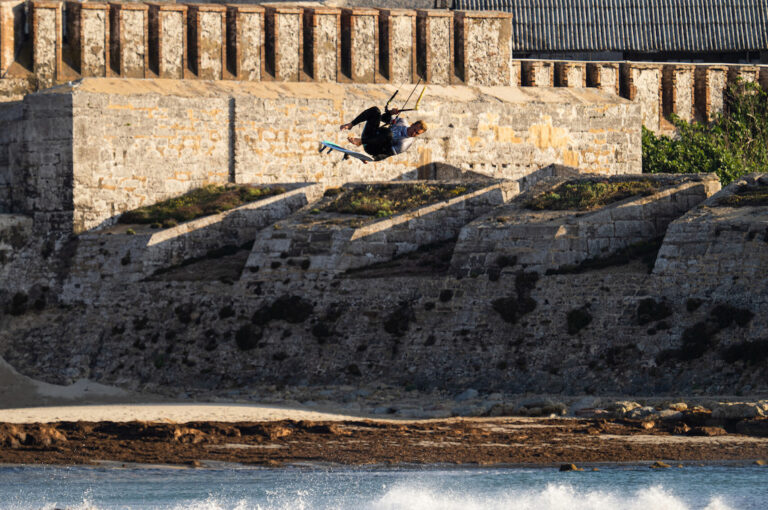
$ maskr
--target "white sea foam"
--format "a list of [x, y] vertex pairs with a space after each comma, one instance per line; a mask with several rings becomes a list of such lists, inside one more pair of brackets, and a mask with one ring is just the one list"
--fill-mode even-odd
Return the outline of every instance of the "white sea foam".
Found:
[[[594, 490], [590, 491], [580, 491], [568, 485], [558, 484], [549, 484], [543, 491], [499, 491], [491, 494], [481, 495], [466, 494], [459, 491], [439, 491], [422, 486], [406, 484], [394, 487], [386, 492], [383, 497], [371, 503], [369, 507], [374, 510], [403, 510], [408, 509], [431, 510], [476, 510], [497, 509], [520, 510], [601, 510], [612, 509], [635, 510], [693, 510], [697, 507], [692, 507], [668, 491], [659, 486], [642, 489], [630, 494]], [[733, 510], [718, 498], [713, 498], [703, 510]]]
[[[753, 468], [716, 468], [701, 470], [680, 470], [661, 473], [636, 469], [604, 470], [598, 473], [582, 473], [572, 477], [543, 470], [468, 470], [396, 471], [379, 470], [318, 471], [286, 470], [158, 472], [72, 469], [7, 469], [4, 479], [0, 468], [0, 510], [124, 510], [481, 510], [752, 510], [763, 509], [768, 495], [763, 471]], [[46, 474], [40, 478], [28, 477], [32, 472]]]

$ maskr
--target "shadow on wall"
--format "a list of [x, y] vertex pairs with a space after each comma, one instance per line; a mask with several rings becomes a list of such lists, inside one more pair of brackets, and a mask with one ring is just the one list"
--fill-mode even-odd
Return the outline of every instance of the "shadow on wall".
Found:
[[[400, 178], [404, 179], [437, 180], [482, 181], [495, 181], [499, 179], [486, 174], [459, 168], [452, 165], [440, 162], [434, 162], [419, 167], [414, 171], [404, 173]], [[577, 177], [582, 174], [578, 168], [557, 164], [551, 164], [518, 179], [521, 192], [529, 189], [543, 179], [554, 177], [570, 178]]]

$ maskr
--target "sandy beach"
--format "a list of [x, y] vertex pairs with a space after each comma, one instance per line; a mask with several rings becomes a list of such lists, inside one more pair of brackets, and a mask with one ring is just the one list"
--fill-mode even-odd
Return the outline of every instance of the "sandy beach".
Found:
[[46, 423], [68, 421], [100, 422], [104, 421], [121, 422], [139, 421], [150, 422], [181, 423], [207, 421], [228, 422], [254, 422], [288, 420], [337, 421], [354, 420], [360, 418], [347, 415], [313, 411], [268, 405], [229, 404], [203, 403], [199, 404], [179, 403], [154, 403], [150, 404], [115, 404], [58, 406], [4, 409], [0, 410], [0, 422], [20, 424], [25, 423]]
[[252, 465], [275, 466], [308, 462], [325, 462], [349, 465], [378, 464], [432, 464], [437, 463], [483, 465], [670, 461], [768, 460], [768, 418], [747, 419], [715, 418], [711, 412], [692, 409], [681, 413], [674, 419], [645, 419], [556, 417], [538, 418], [516, 416], [424, 419], [353, 415], [345, 411], [343, 403], [310, 409], [302, 406], [225, 402], [172, 402], [157, 396], [137, 394], [83, 380], [69, 386], [49, 385], [22, 375], [0, 359], [0, 463], [29, 464], [158, 463], [200, 467], [209, 462], [233, 462]]

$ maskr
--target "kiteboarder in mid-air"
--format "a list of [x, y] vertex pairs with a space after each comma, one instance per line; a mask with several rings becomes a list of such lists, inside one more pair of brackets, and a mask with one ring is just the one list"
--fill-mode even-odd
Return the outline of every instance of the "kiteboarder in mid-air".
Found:
[[427, 128], [425, 123], [419, 120], [410, 125], [399, 115], [399, 109], [386, 110], [383, 115], [378, 107], [374, 106], [362, 112], [352, 122], [341, 125], [340, 130], [348, 130], [361, 122], [365, 122], [361, 137], [348, 136], [348, 141], [354, 145], [361, 146], [376, 162], [394, 155], [402, 153], [409, 149], [413, 142], [413, 138], [425, 132]]
[[426, 87], [421, 92], [414, 108], [405, 108], [411, 96], [421, 82], [420, 79], [406, 100], [402, 109], [389, 109], [389, 105], [399, 91], [394, 93], [385, 106], [383, 115], [379, 108], [374, 106], [362, 112], [352, 121], [339, 127], [342, 131], [349, 130], [358, 124], [365, 122], [361, 137], [348, 136], [348, 141], [356, 146], [362, 146], [368, 155], [352, 151], [328, 141], [320, 142], [319, 152], [327, 151], [337, 151], [344, 154], [344, 160], [351, 156], [365, 162], [372, 161], [379, 161], [408, 150], [413, 143], [413, 139], [426, 131], [427, 127], [425, 121], [419, 120], [410, 125], [400, 116], [401, 112], [418, 110], [419, 104], [424, 94]]

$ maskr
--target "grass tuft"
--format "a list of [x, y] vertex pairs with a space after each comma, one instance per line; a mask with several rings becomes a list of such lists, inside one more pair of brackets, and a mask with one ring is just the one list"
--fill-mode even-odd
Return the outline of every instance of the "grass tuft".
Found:
[[739, 186], [734, 194], [722, 198], [718, 200], [718, 205], [728, 207], [732, 207], [736, 208], [740, 207], [759, 206], [768, 206], [768, 186]]
[[260, 187], [248, 185], [208, 185], [189, 192], [181, 196], [123, 213], [118, 219], [118, 223], [129, 224], [147, 224], [167, 228], [202, 217], [220, 213], [267, 197], [285, 193], [285, 189], [281, 187]]
[[562, 183], [551, 190], [540, 194], [527, 202], [524, 207], [534, 210], [574, 210], [585, 211], [598, 209], [607, 205], [630, 197], [650, 195], [659, 191], [660, 187], [659, 183], [649, 179], [643, 179], [634, 181], [612, 182], [605, 180], [596, 180], [574, 181]]
[[465, 187], [458, 185], [438, 185], [419, 183], [411, 185], [372, 185], [344, 191], [340, 193], [329, 194], [327, 189], [325, 196], [335, 197], [334, 200], [322, 207], [322, 211], [369, 216], [384, 218], [403, 212], [441, 201], [450, 199], [464, 194], [469, 190]]

